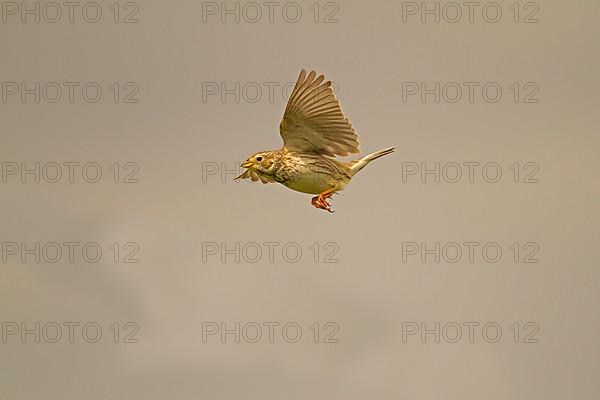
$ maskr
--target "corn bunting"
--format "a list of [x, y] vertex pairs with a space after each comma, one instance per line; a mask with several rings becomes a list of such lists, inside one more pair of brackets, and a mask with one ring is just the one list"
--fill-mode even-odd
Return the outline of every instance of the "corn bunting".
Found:
[[353, 161], [345, 162], [335, 160], [334, 156], [344, 156], [359, 152], [357, 135], [349, 121], [344, 115], [339, 102], [333, 92], [330, 81], [325, 81], [323, 74], [317, 77], [314, 71], [310, 72], [307, 77], [306, 71], [302, 70], [291, 94], [280, 127], [280, 133], [283, 139], [283, 148], [279, 150], [263, 151], [253, 154], [241, 166], [247, 169], [235, 179], [249, 179], [265, 183], [276, 182], [296, 191], [318, 195], [312, 198], [311, 204], [317, 208], [333, 212], [327, 200], [335, 193], [343, 189], [357, 173], [373, 160], [393, 152], [393, 147], [378, 151]]

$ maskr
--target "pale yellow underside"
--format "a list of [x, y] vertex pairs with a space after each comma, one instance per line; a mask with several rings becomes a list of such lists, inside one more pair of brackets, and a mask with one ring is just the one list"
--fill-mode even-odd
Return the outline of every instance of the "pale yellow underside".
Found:
[[316, 175], [311, 173], [311, 174], [302, 175], [298, 178], [284, 185], [293, 190], [300, 192], [312, 194], [318, 194], [335, 187], [336, 192], [343, 189], [349, 181], [343, 181], [333, 182], [329, 179], [326, 178], [321, 175]]

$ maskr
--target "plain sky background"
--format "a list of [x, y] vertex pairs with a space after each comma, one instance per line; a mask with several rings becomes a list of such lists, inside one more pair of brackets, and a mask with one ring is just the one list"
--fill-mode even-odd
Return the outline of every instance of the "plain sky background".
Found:
[[[103, 173], [99, 183], [85, 183], [78, 168], [73, 182], [21, 182], [18, 173], [1, 182], [1, 243], [97, 242], [104, 251], [98, 263], [65, 260], [35, 263], [32, 256], [7, 255], [0, 265], [0, 315], [6, 331], [10, 323], [98, 323], [104, 331], [98, 343], [86, 343], [77, 330], [74, 343], [67, 342], [68, 329], [56, 344], [12, 335], [0, 344], [0, 397], [8, 399], [113, 399], [128, 398], [366, 399], [544, 399], [591, 398], [599, 393], [599, 336], [598, 207], [599, 3], [593, 0], [536, 2], [537, 7], [520, 3], [519, 23], [514, 23], [513, 1], [499, 1], [503, 15], [496, 24], [485, 21], [478, 6], [470, 24], [466, 7], [457, 23], [420, 21], [420, 14], [403, 18], [403, 2], [321, 1], [316, 24], [314, 1], [299, 2], [303, 14], [295, 24], [285, 20], [280, 2], [270, 24], [266, 5], [258, 22], [246, 2], [240, 2], [240, 22], [204, 14], [202, 1], [138, 1], [137, 23], [113, 23], [112, 1], [100, 1], [103, 12], [98, 23], [85, 22], [78, 7], [70, 24], [67, 11], [57, 23], [21, 21], [6, 10], [0, 28], [0, 78], [6, 101], [0, 103], [1, 136], [0, 159], [5, 169], [14, 163], [99, 163]], [[310, 207], [310, 197], [276, 185], [231, 181], [237, 165], [253, 152], [281, 147], [278, 126], [286, 103], [282, 87], [295, 81], [301, 68], [314, 69], [334, 81], [343, 109], [355, 127], [364, 153], [395, 145], [398, 151], [371, 164], [334, 200], [335, 215]], [[269, 343], [267, 328], [258, 344], [210, 335], [204, 344], [201, 329], [204, 323], [296, 323], [304, 330], [298, 343], [287, 343], [276, 328], [274, 343]], [[464, 176], [456, 183], [403, 175], [411, 166], [446, 167], [467, 162], [498, 163], [503, 175], [497, 183], [485, 182], [478, 167], [472, 183]], [[411, 84], [479, 83], [472, 104], [466, 94], [456, 103], [415, 95], [403, 102], [403, 88]], [[465, 253], [456, 263], [405, 254], [410, 241], [433, 248], [436, 244], [481, 242], [472, 264]], [[66, 90], [57, 103], [10, 94], [12, 85], [79, 82], [71, 104]], [[207, 242], [242, 247], [258, 242], [264, 252], [256, 263], [206, 254]], [[409, 322], [433, 327], [455, 322], [464, 328], [458, 343], [419, 334], [402, 339]], [[121, 262], [128, 242], [137, 243], [139, 263], [115, 263], [109, 246], [119, 242]], [[138, 166], [137, 183], [114, 183], [111, 165], [118, 163], [122, 182], [128, 161]], [[102, 98], [94, 104], [82, 99], [81, 87], [91, 81], [102, 87]], [[487, 262], [481, 255], [482, 244], [496, 242], [503, 252], [498, 263]], [[495, 104], [482, 98], [481, 87], [490, 81], [502, 88], [502, 96]], [[491, 322], [503, 328], [498, 343], [487, 343], [480, 327]], [[139, 325], [138, 344], [123, 343], [124, 324], [130, 321]], [[280, 250], [288, 243], [301, 248], [303, 257], [296, 263], [287, 261]], [[207, 88], [237, 87], [240, 99], [207, 94]], [[326, 322], [336, 323], [338, 343], [323, 343]], [[536, 183], [523, 183], [526, 163], [537, 166]], [[527, 322], [535, 323], [537, 343], [524, 343]], [[469, 342], [466, 322], [478, 322], [473, 344]], [[110, 325], [120, 322], [120, 343], [114, 344]], [[264, 242], [278, 242], [271, 264]], [[119, 20], [137, 9], [121, 2]], [[534, 247], [538, 263], [521, 262]], [[320, 323], [319, 343], [314, 343], [311, 325]], [[535, 88], [537, 103], [525, 103], [523, 98]], [[513, 182], [513, 163], [519, 163], [519, 183]], [[333, 248], [338, 263], [323, 262]], [[539, 23], [521, 22], [533, 11]], [[516, 242], [520, 248], [518, 263], [510, 247]], [[134, 90], [137, 103], [122, 102]], [[513, 99], [515, 81], [520, 89], [517, 103]], [[519, 322], [518, 344], [511, 327]], [[338, 23], [322, 22], [331, 12]], [[112, 97], [118, 82], [119, 102]], [[315, 263], [314, 242], [320, 250]], [[268, 85], [276, 87], [270, 100]]]

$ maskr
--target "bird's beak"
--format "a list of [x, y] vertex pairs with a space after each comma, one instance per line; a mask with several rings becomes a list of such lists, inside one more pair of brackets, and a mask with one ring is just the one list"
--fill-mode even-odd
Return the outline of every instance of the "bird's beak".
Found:
[[252, 171], [248, 169], [244, 171], [244, 172], [234, 179], [234, 180], [245, 179], [250, 177], [250, 171]]
[[243, 179], [248, 177], [249, 176], [249, 172], [248, 168], [249, 168], [254, 164], [250, 161], [245, 161], [245, 162], [241, 164], [241, 167], [248, 169], [246, 170], [239, 176], [234, 179], [235, 180]]

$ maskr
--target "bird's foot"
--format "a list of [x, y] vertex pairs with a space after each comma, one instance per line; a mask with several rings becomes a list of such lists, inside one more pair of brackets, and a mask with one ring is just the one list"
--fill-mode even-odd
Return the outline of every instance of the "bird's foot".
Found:
[[317, 208], [325, 210], [331, 213], [335, 213], [334, 212], [331, 208], [331, 204], [327, 202], [327, 199], [331, 197], [334, 193], [333, 191], [326, 191], [312, 198], [311, 203], [311, 204]]

